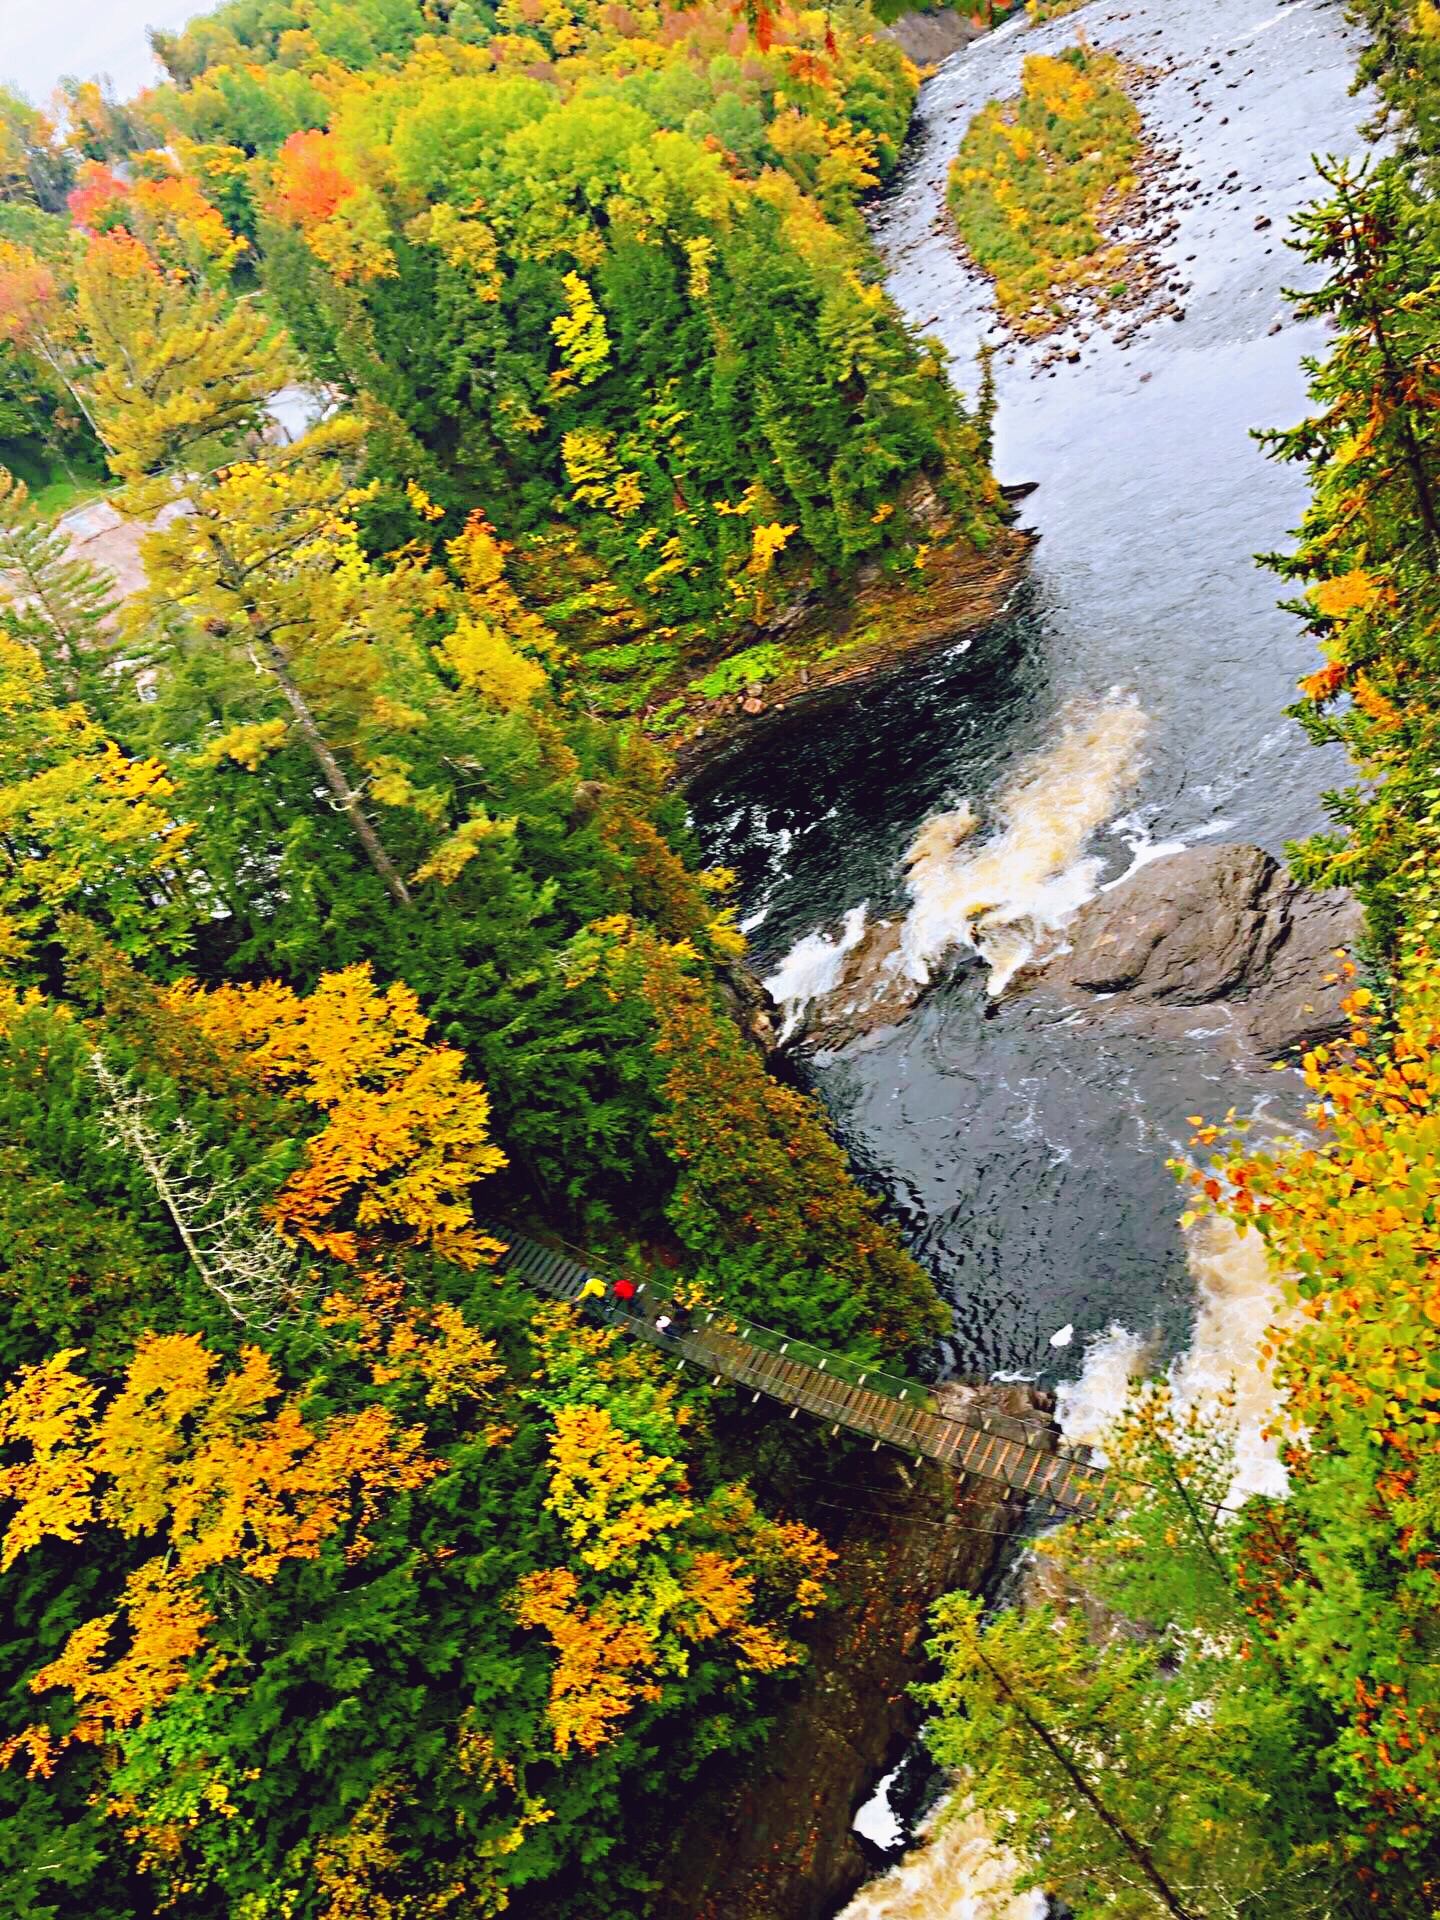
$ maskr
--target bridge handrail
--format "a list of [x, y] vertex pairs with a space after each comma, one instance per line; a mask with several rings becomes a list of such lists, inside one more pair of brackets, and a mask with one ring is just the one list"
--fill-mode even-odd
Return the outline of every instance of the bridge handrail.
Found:
[[[554, 1257], [572, 1270], [573, 1285], [556, 1284], [557, 1277], [535, 1277], [544, 1290], [590, 1309], [588, 1317], [612, 1323], [622, 1323], [648, 1343], [704, 1365], [706, 1356], [687, 1336], [703, 1332], [729, 1336], [754, 1349], [803, 1365], [853, 1388], [861, 1388], [949, 1423], [1009, 1438], [1030, 1448], [1053, 1436], [1053, 1424], [1047, 1414], [1028, 1419], [986, 1407], [971, 1409], [937, 1404], [934, 1395], [923, 1383], [789, 1335], [725, 1307], [684, 1307], [673, 1295], [649, 1280], [636, 1283], [637, 1310], [625, 1312], [608, 1299], [606, 1305], [578, 1300], [580, 1286], [590, 1277], [613, 1282], [614, 1276], [579, 1249], [568, 1248]], [[507, 1244], [507, 1251], [522, 1274], [530, 1263], [524, 1250], [548, 1251], [519, 1230], [496, 1222], [482, 1222], [482, 1232]], [[685, 1336], [658, 1329], [654, 1321], [669, 1309], [685, 1318]]]

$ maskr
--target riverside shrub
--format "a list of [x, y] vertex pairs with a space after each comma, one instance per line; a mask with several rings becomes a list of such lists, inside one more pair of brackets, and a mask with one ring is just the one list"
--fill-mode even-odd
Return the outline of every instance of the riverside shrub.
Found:
[[804, 1328], [867, 1355], [902, 1348], [944, 1331], [950, 1318], [929, 1280], [878, 1216], [877, 1202], [858, 1188], [815, 1100], [772, 1078], [756, 1051], [721, 1007], [686, 943], [660, 943], [643, 928], [619, 921], [598, 924], [576, 952], [579, 971], [602, 970], [617, 989], [639, 1000], [654, 1023], [660, 1109], [653, 1129], [679, 1171], [667, 1212], [675, 1231], [727, 1303], [764, 1324]]

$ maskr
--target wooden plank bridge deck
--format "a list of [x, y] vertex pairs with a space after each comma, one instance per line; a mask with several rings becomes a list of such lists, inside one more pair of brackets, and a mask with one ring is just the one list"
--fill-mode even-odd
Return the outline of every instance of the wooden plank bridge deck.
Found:
[[[760, 1344], [743, 1320], [727, 1322], [714, 1313], [690, 1316], [683, 1332], [658, 1329], [654, 1319], [674, 1303], [642, 1287], [633, 1312], [616, 1312], [615, 1324], [688, 1363], [773, 1400], [842, 1428], [1005, 1486], [1079, 1514], [1094, 1511], [1104, 1473], [1063, 1450], [1035, 1443], [1018, 1419], [979, 1410], [970, 1416], [941, 1412], [926, 1404], [926, 1388], [882, 1375], [884, 1391], [864, 1383], [877, 1376], [863, 1372], [853, 1381], [837, 1370], [855, 1365], [821, 1353], [817, 1362], [797, 1356], [792, 1347], [814, 1355], [818, 1349], [765, 1332], [770, 1344]], [[506, 1245], [498, 1264], [537, 1290], [561, 1300], [576, 1302], [586, 1281], [605, 1275], [507, 1228], [487, 1223], [483, 1230]]]

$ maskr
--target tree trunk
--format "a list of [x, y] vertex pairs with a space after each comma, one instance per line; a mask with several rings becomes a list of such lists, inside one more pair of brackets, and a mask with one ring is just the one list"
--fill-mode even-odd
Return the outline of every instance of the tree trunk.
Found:
[[59, 350], [41, 334], [37, 334], [36, 343], [42, 357], [65, 388], [90, 427], [102, 449], [108, 454], [112, 450], [80, 387], [65, 369]]
[[335, 755], [324, 738], [293, 675], [286, 655], [270, 636], [257, 628], [253, 642], [265, 670], [271, 673], [283, 691], [295, 717], [296, 723], [341, 810], [345, 813], [372, 866], [398, 904], [409, 908], [413, 903], [407, 887], [364, 812], [358, 793], [352, 788]]
[[1199, 1920], [1181, 1902], [1159, 1872], [1148, 1850], [1143, 1843], [1114, 1817], [1056, 1738], [1034, 1718], [1000, 1672], [985, 1655], [977, 1640], [976, 1650], [981, 1663], [1030, 1730], [1039, 1739], [1059, 1765], [1072, 1786], [1111, 1834], [1118, 1840], [1153, 1889], [1172, 1920]]

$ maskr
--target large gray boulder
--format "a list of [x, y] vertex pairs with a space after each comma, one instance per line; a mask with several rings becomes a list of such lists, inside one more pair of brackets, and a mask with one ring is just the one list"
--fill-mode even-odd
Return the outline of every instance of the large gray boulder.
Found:
[[1335, 979], [1340, 955], [1353, 951], [1363, 929], [1363, 909], [1348, 891], [1313, 892], [1296, 886], [1269, 854], [1252, 845], [1196, 846], [1156, 860], [1086, 904], [1068, 928], [1069, 947], [1028, 983], [1090, 995], [1123, 995], [1132, 1005], [1193, 1006], [1222, 1001], [1231, 1003], [1254, 1051], [1271, 1057], [1328, 1038], [1343, 1027], [1343, 982]]

